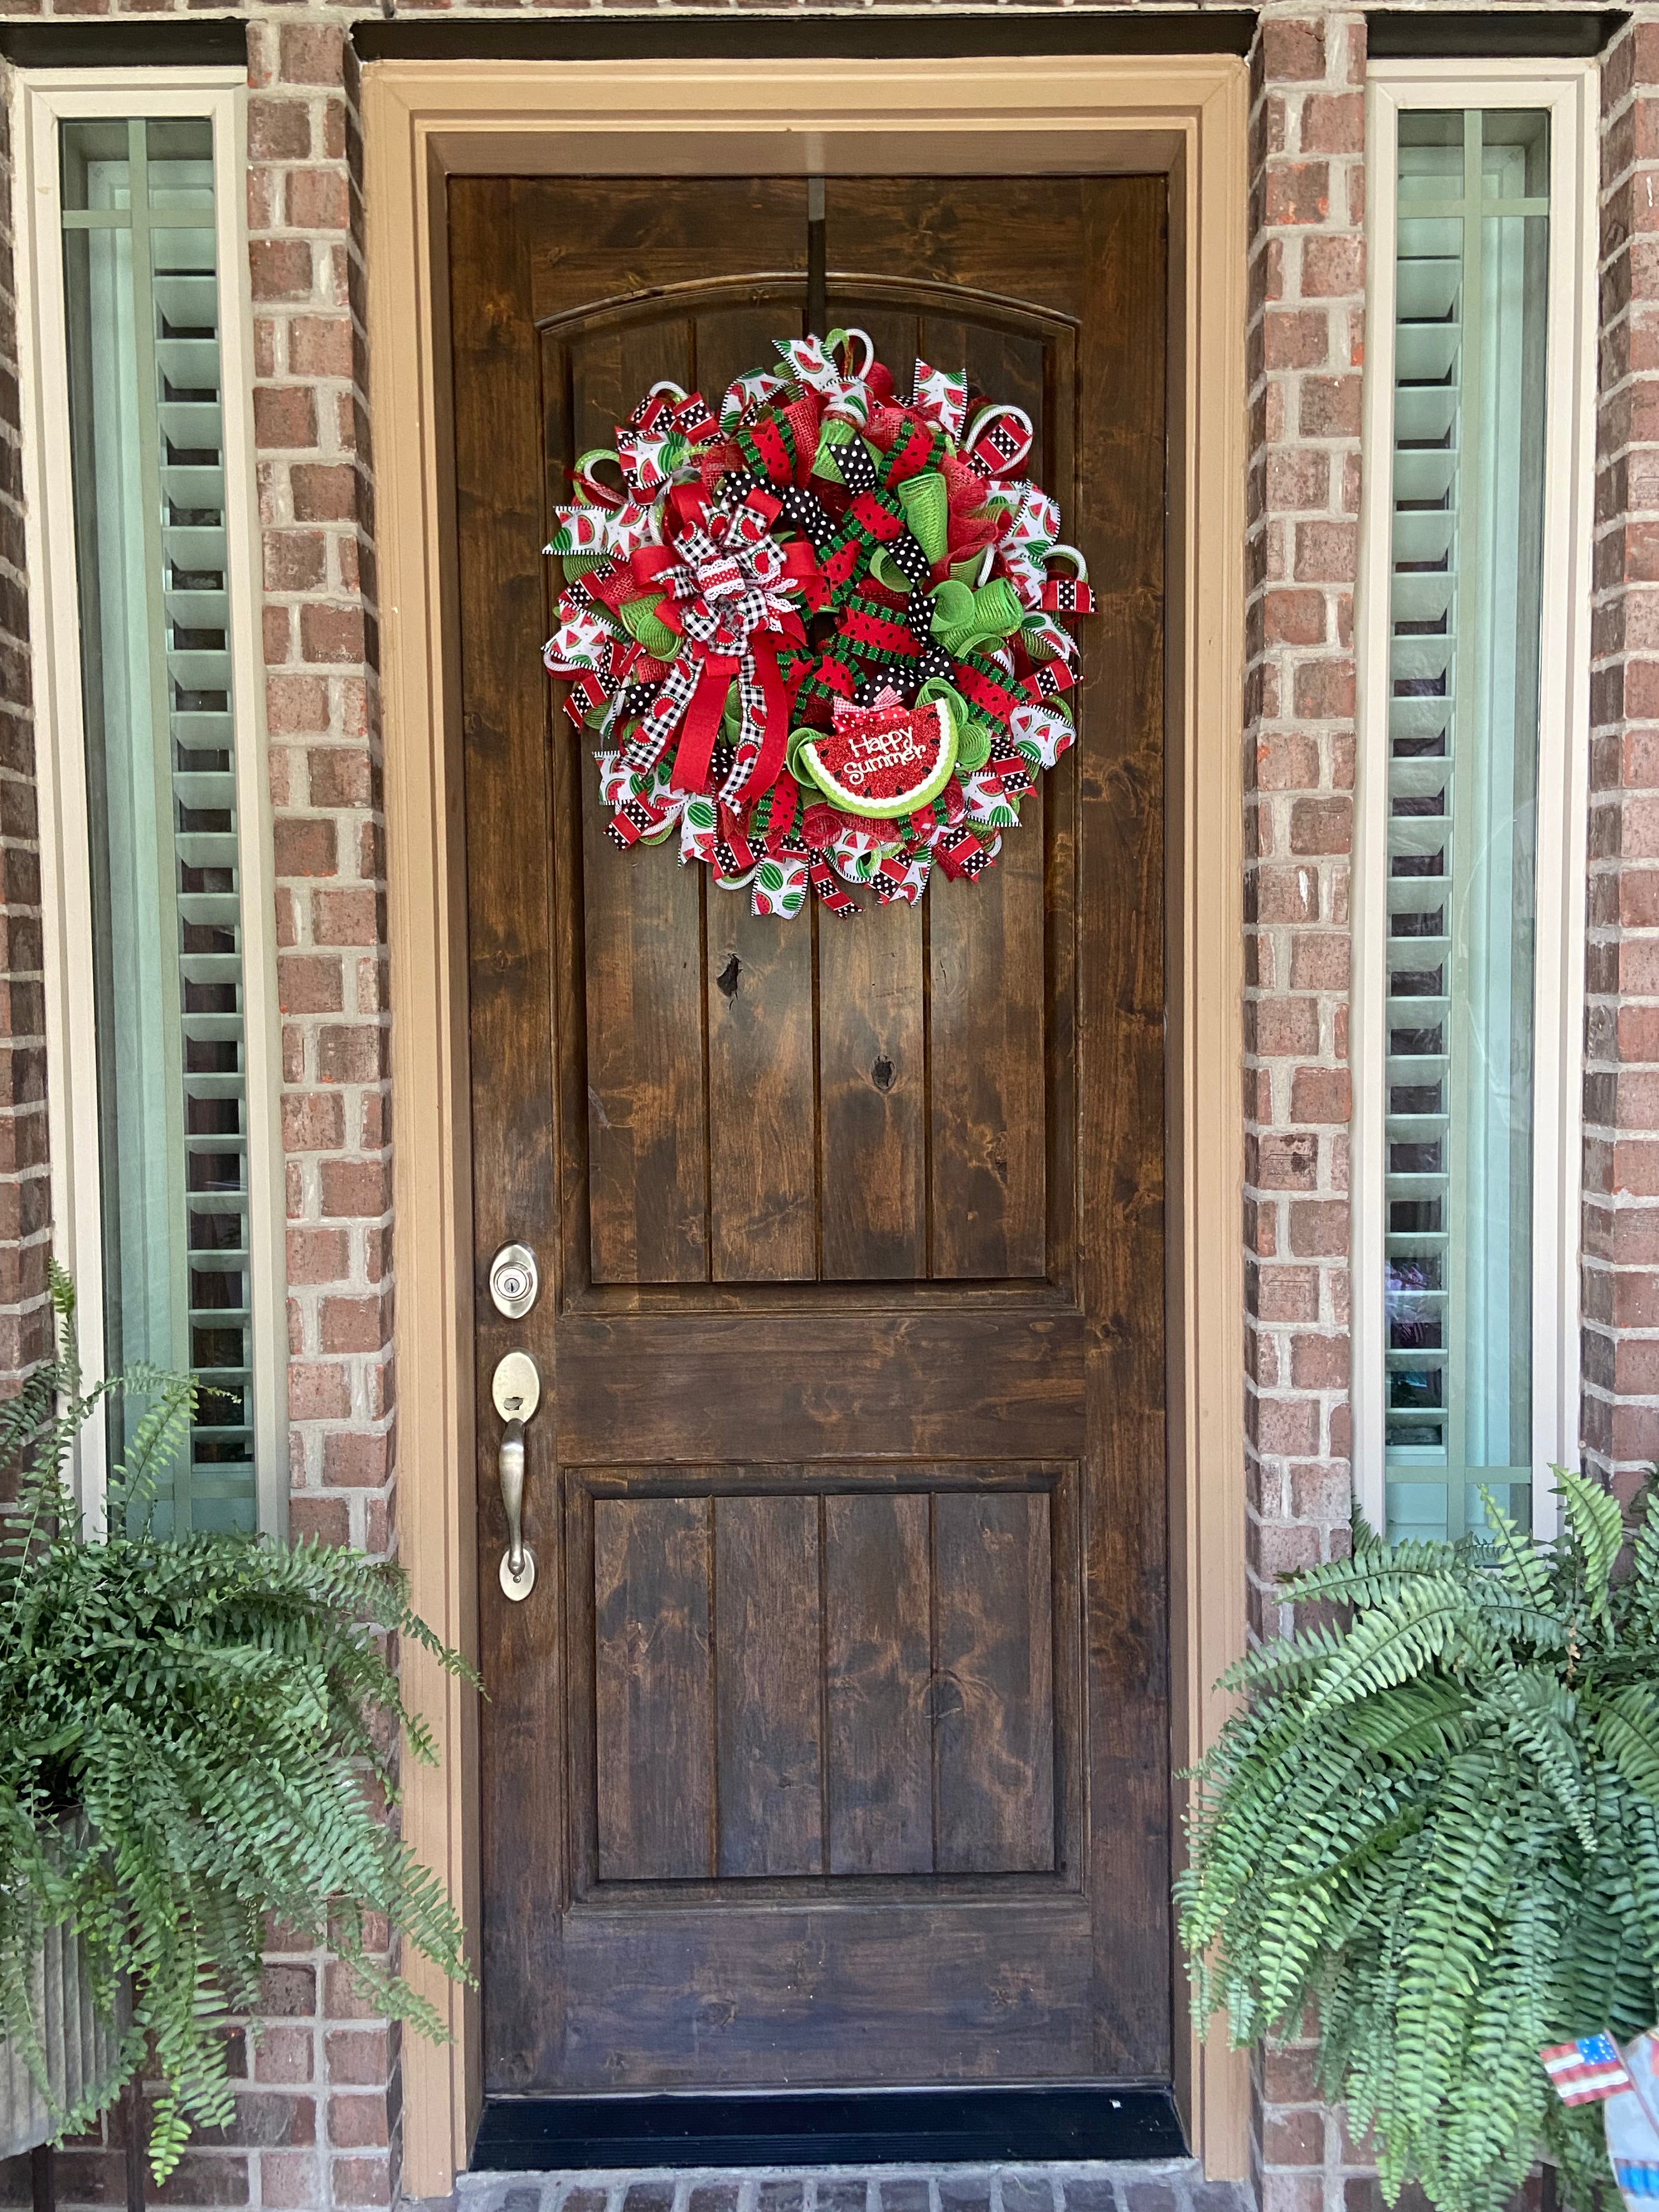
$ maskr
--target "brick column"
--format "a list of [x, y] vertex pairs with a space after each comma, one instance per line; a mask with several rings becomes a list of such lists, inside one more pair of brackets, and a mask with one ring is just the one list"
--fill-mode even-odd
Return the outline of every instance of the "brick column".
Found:
[[[1364, 302], [1364, 19], [1358, 11], [1279, 5], [1265, 11], [1252, 58], [1249, 360], [1251, 426], [1247, 534], [1245, 1175], [1248, 1539], [1250, 1631], [1263, 1637], [1291, 1623], [1276, 1578], [1346, 1551], [1350, 1504], [1348, 1198], [1350, 884], [1354, 750], [1353, 592], [1357, 569]], [[1311, 2040], [1283, 2052], [1258, 2052], [1252, 2070], [1254, 2180], [1263, 2212], [1342, 2212], [1347, 2151], [1340, 2114], [1317, 2101]]]
[[[362, 234], [361, 146], [356, 63], [338, 25], [283, 12], [251, 21], [248, 208], [255, 344], [255, 425], [264, 565], [264, 639], [276, 856], [286, 1167], [292, 1531], [384, 1553], [391, 1547], [394, 1435], [384, 841]], [[269, 2029], [240, 2119], [260, 2204], [271, 2209], [385, 2205], [396, 2191], [396, 2032], [356, 2002], [343, 1969], [323, 1954], [287, 1951], [277, 1936], [267, 1972]]]
[[1659, 21], [1630, 25], [1607, 51], [1603, 79], [1600, 390], [1592, 642], [1590, 810], [1584, 1103], [1582, 1434], [1586, 1464], [1630, 1493], [1659, 1452]]
[[[255, 349], [254, 414], [264, 570], [263, 630], [275, 837], [287, 1195], [292, 1531], [384, 1553], [392, 1548], [394, 1444], [385, 876], [362, 246], [361, 149], [355, 64], [337, 22], [282, 8], [251, 21], [248, 204]], [[224, 2137], [192, 2142], [167, 2191], [169, 2202], [310, 2211], [391, 2203], [398, 2188], [398, 2031], [357, 2003], [337, 1961], [273, 1929], [264, 1985], [265, 2034], [252, 2062], [239, 2044], [237, 2118]], [[48, 1231], [40, 934], [16, 427], [15, 346], [9, 253], [0, 256], [0, 904], [9, 1086], [0, 1102], [0, 1390], [45, 1349], [43, 1288]], [[118, 2117], [58, 2159], [59, 2202], [65, 2209], [119, 2201], [125, 2191]], [[0, 2203], [27, 2201], [27, 2161], [0, 2167]], [[0, 139], [0, 217], [11, 208], [9, 162]]]
[[1249, 348], [1251, 423], [1247, 546], [1245, 1073], [1249, 1528], [1251, 1628], [1261, 1635], [1282, 1624], [1274, 1578], [1343, 1547], [1349, 1511], [1347, 1200], [1349, 877], [1353, 781], [1353, 589], [1357, 562], [1364, 301], [1364, 16], [1277, 8], [1264, 15], [1253, 56]]
[[51, 1346], [51, 1325], [46, 1294], [46, 1264], [51, 1241], [41, 908], [19, 422], [18, 341], [9, 222], [13, 182], [9, 109], [0, 113], [0, 219], [4, 220], [5, 247], [0, 257], [0, 1395], [9, 1394]]

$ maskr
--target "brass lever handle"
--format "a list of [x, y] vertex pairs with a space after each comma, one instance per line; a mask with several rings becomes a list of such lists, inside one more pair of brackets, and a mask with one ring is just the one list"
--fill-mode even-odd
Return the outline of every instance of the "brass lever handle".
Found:
[[536, 1571], [535, 1555], [523, 1538], [522, 1518], [526, 1466], [526, 1427], [539, 1404], [541, 1382], [534, 1361], [523, 1351], [507, 1352], [498, 1364], [492, 1379], [492, 1398], [504, 1425], [498, 1451], [498, 1473], [509, 1541], [501, 1562], [500, 1580], [504, 1595], [515, 1603], [527, 1598], [535, 1586]]

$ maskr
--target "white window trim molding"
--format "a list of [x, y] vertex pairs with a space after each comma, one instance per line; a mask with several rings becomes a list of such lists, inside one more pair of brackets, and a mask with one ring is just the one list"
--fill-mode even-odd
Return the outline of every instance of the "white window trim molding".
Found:
[[[258, 1526], [277, 1534], [287, 1529], [286, 1283], [272, 832], [260, 639], [261, 576], [252, 410], [253, 343], [246, 224], [246, 75], [240, 68], [49, 70], [14, 72], [10, 115], [17, 164], [17, 290], [21, 416], [42, 891], [49, 1131], [54, 1255], [76, 1279], [82, 1360], [88, 1378], [104, 1374], [102, 1246], [88, 843], [58, 156], [59, 124], [85, 118], [208, 117], [213, 124], [221, 320], [222, 401], [242, 915], [250, 1227], [249, 1258]], [[107, 1472], [104, 1428], [93, 1421], [81, 1437], [75, 1474], [84, 1527], [102, 1533]]]
[[1398, 116], [1404, 109], [1547, 109], [1552, 118], [1542, 629], [1540, 636], [1534, 1193], [1532, 1525], [1541, 1538], [1556, 1533], [1558, 1504], [1543, 1472], [1550, 1463], [1579, 1465], [1579, 1273], [1591, 567], [1594, 484], [1600, 71], [1595, 62], [1512, 60], [1454, 65], [1424, 59], [1373, 63], [1367, 88], [1367, 263], [1369, 283], [1361, 528], [1356, 620], [1358, 664], [1355, 838], [1352, 881], [1352, 1390], [1355, 1495], [1373, 1528], [1385, 1527], [1382, 1267], [1386, 1064], [1382, 1036], [1386, 940], [1386, 834]]

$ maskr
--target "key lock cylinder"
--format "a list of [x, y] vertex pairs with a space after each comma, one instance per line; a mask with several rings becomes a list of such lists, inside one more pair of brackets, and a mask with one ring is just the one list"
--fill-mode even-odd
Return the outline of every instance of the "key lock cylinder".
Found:
[[[503, 1425], [498, 1449], [498, 1472], [509, 1540], [500, 1565], [500, 1583], [507, 1599], [518, 1602], [528, 1597], [535, 1585], [536, 1563], [533, 1552], [523, 1539], [522, 1517], [526, 1470], [526, 1428], [539, 1406], [542, 1380], [533, 1358], [521, 1349], [506, 1353], [496, 1364], [492, 1379], [492, 1401]], [[533, 1305], [539, 1286], [536, 1259], [527, 1247], [511, 1243], [501, 1249], [491, 1263], [489, 1282], [492, 1301], [505, 1319], [521, 1319]]]

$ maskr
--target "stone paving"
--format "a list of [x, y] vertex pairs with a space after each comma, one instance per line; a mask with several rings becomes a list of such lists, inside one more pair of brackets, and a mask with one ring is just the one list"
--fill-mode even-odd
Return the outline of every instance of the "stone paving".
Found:
[[[447, 2205], [455, 2212], [1253, 2212], [1253, 2197], [1244, 2184], [1206, 2181], [1195, 2160], [1006, 2166], [923, 2166], [659, 2170], [464, 2174]], [[405, 2201], [404, 2212], [418, 2212], [412, 2200]], [[432, 2204], [419, 2212], [441, 2212]]]

